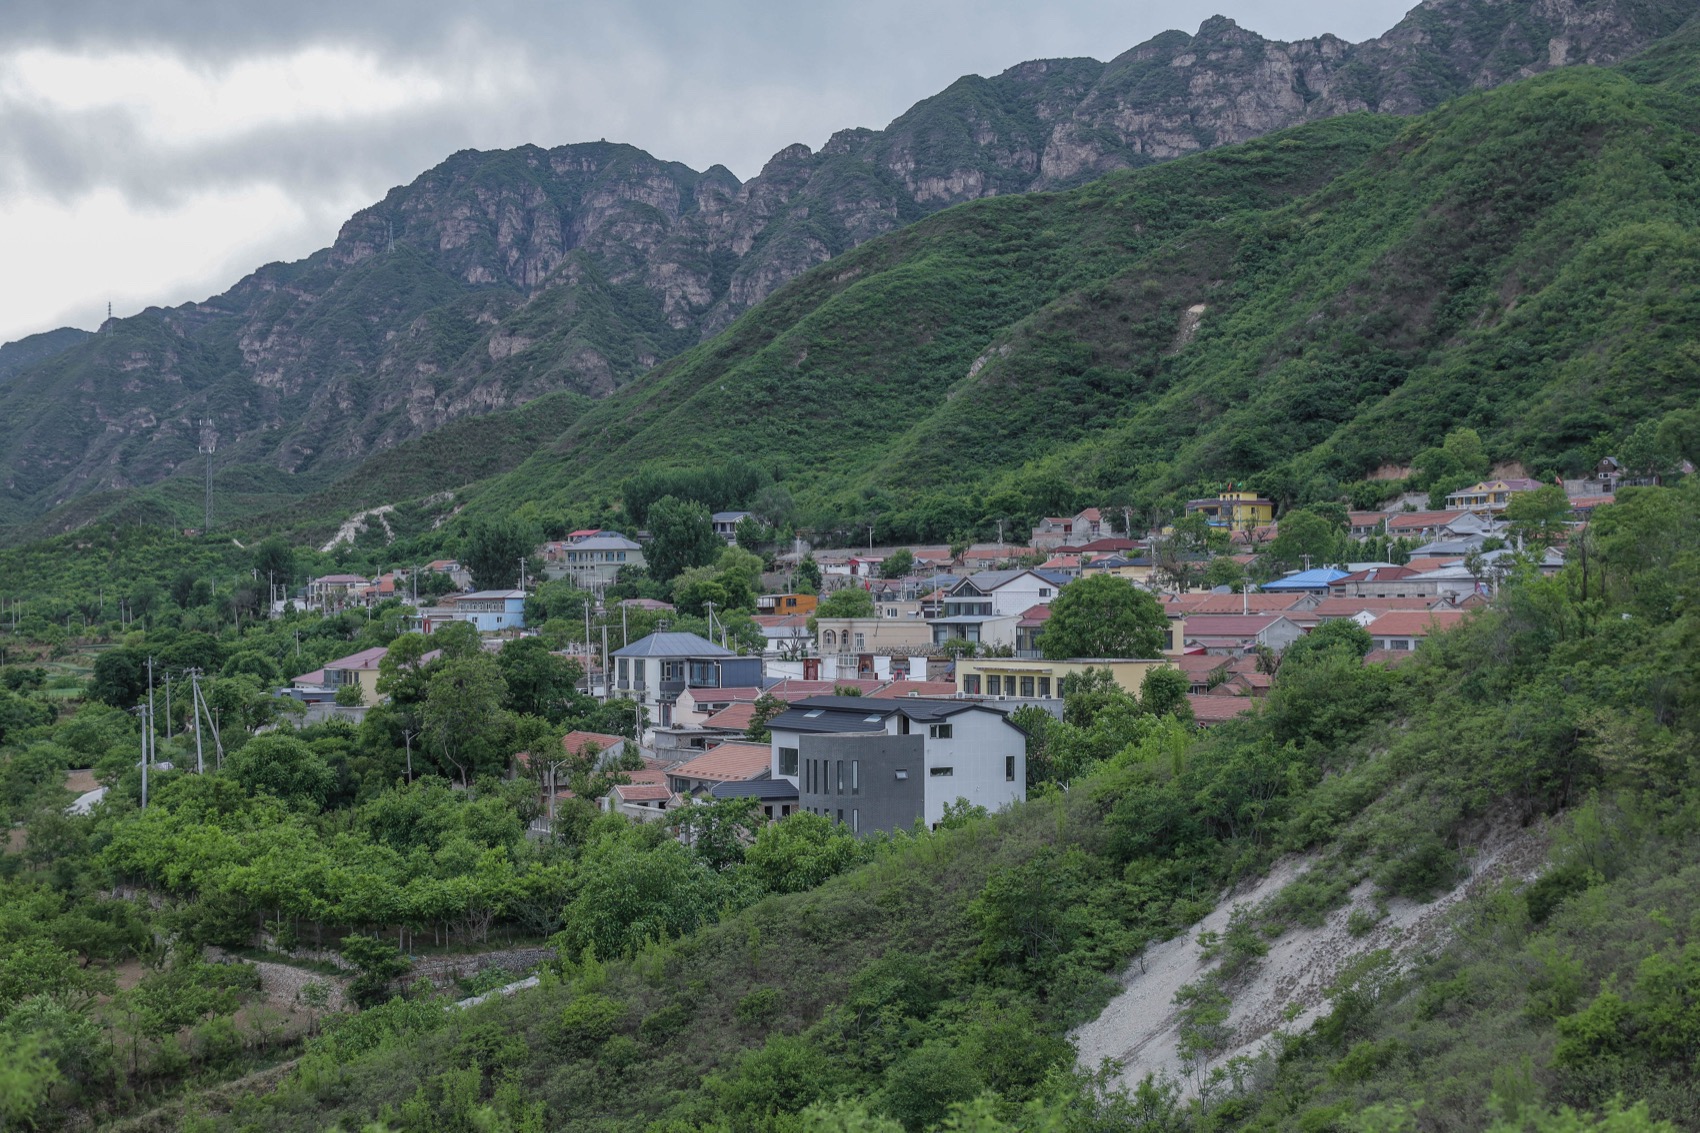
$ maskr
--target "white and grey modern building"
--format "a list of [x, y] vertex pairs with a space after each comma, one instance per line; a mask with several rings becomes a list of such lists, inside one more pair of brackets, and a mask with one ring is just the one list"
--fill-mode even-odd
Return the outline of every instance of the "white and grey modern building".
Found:
[[771, 721], [771, 777], [788, 781], [798, 788], [798, 808], [847, 824], [855, 833], [909, 829], [918, 818], [933, 827], [943, 818], [945, 807], [961, 798], [994, 811], [1025, 798], [1025, 734], [997, 709], [968, 701], [825, 696], [800, 700]]

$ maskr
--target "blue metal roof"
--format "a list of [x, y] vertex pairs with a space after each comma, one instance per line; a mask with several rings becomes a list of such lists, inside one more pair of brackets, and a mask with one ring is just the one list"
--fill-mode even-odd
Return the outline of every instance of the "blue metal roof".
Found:
[[1326, 590], [1328, 584], [1346, 576], [1347, 572], [1330, 568], [1316, 568], [1311, 570], [1300, 572], [1263, 585], [1260, 590], [1271, 592], [1315, 590]]

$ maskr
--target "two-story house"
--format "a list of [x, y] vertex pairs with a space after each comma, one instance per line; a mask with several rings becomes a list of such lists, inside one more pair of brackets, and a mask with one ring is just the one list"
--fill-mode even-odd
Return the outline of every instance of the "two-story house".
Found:
[[918, 818], [931, 827], [943, 819], [945, 807], [960, 799], [995, 810], [1025, 798], [1025, 734], [1002, 713], [985, 705], [962, 701], [823, 696], [799, 701], [768, 723], [771, 734], [771, 775], [797, 786], [800, 808], [847, 825], [855, 833], [909, 829]]
[[944, 600], [943, 616], [930, 620], [934, 645], [940, 645], [958, 639], [985, 645], [1015, 647], [1021, 618], [1035, 605], [1048, 605], [1067, 582], [1067, 578], [1034, 570], [979, 571], [958, 583]]
[[646, 711], [652, 726], [671, 727], [677, 698], [686, 689], [717, 689], [727, 687], [761, 688], [763, 660], [759, 657], [742, 657], [693, 633], [660, 631], [651, 634], [612, 653], [614, 694], [635, 698]]
[[1209, 526], [1237, 531], [1246, 531], [1273, 522], [1275, 505], [1271, 500], [1259, 496], [1255, 493], [1235, 490], [1219, 492], [1215, 499], [1194, 499], [1185, 504], [1186, 515], [1202, 514]]
[[729, 545], [736, 543], [736, 529], [739, 522], [752, 513], [745, 511], [723, 511], [714, 513], [711, 517], [711, 522], [715, 533], [719, 536]]
[[647, 566], [643, 550], [638, 543], [616, 532], [599, 532], [574, 542], [552, 545], [547, 570], [551, 577], [569, 579], [580, 589], [599, 590], [616, 582], [619, 569], [629, 566], [639, 568]]

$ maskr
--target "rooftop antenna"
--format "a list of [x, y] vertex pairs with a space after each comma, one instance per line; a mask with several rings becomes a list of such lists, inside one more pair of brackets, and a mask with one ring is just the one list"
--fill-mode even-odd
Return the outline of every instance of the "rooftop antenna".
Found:
[[202, 431], [201, 442], [198, 446], [198, 452], [205, 455], [204, 470], [204, 501], [203, 534], [209, 533], [211, 529], [211, 522], [213, 495], [213, 456], [216, 446], [213, 436], [209, 431], [211, 424], [210, 419], [202, 419], [201, 424]]

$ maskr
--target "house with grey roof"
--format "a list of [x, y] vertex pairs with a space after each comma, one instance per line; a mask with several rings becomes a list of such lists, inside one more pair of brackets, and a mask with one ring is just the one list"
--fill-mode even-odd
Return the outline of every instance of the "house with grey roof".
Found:
[[583, 590], [598, 590], [616, 582], [619, 570], [624, 567], [645, 567], [647, 563], [640, 544], [615, 532], [600, 532], [574, 541], [551, 547], [546, 572], [552, 579], [567, 578]]
[[972, 574], [957, 584], [944, 599], [942, 615], [930, 621], [936, 646], [958, 639], [990, 646], [1015, 646], [1019, 623], [1023, 615], [1037, 605], [1048, 605], [1068, 582], [1067, 576], [1028, 569], [982, 571]]
[[670, 728], [677, 699], [687, 689], [703, 689], [763, 687], [762, 658], [741, 656], [694, 633], [660, 631], [649, 635], [613, 652], [613, 693], [638, 700], [647, 711], [651, 724]]
[[1003, 713], [983, 703], [960, 700], [823, 696], [801, 700], [769, 722], [771, 737], [771, 779], [791, 782], [798, 790], [798, 807], [849, 826], [853, 833], [909, 829], [918, 819], [933, 827], [943, 819], [945, 807], [960, 799], [995, 810], [1025, 798], [1025, 734]]
[[729, 545], [736, 543], [736, 529], [739, 522], [744, 518], [753, 514], [747, 511], [723, 511], [713, 513], [711, 517], [711, 523], [716, 534], [720, 536]]

